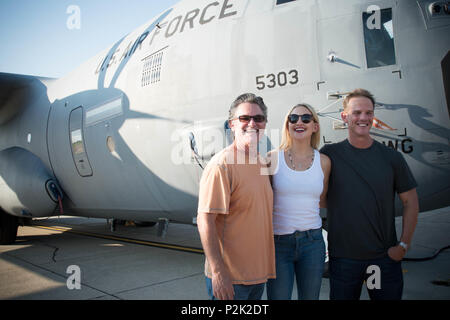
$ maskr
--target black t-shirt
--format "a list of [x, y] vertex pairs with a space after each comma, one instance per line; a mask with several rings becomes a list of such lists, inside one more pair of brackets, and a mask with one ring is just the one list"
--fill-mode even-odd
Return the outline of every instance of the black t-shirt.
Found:
[[329, 156], [332, 162], [327, 199], [328, 237], [329, 251], [330, 257], [336, 257], [356, 259], [376, 259], [384, 256], [389, 248], [397, 244], [397, 238], [395, 228], [395, 193], [402, 193], [417, 187], [416, 182], [406, 162], [400, 153], [374, 140], [373, 144], [368, 149], [359, 149], [352, 146], [347, 139], [339, 143], [326, 145], [320, 151]]

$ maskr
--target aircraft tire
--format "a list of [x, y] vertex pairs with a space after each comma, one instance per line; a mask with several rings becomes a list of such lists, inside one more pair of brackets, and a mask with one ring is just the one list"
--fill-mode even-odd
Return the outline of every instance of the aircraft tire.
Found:
[[18, 218], [14, 216], [10, 215], [6, 213], [0, 208], [0, 245], [5, 245], [12, 244], [15, 242], [17, 234], [18, 224]]

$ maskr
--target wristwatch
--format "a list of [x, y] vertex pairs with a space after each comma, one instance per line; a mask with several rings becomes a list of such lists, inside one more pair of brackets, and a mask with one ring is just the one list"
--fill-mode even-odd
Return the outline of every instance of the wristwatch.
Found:
[[409, 247], [408, 244], [405, 243], [401, 241], [397, 244], [400, 246], [405, 250], [405, 252], [407, 251]]

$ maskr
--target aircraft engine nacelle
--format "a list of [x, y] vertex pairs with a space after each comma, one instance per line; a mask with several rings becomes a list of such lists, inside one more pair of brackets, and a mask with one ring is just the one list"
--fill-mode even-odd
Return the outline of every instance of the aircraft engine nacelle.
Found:
[[25, 216], [34, 217], [49, 216], [54, 212], [59, 188], [40, 159], [30, 152], [22, 148], [14, 147], [0, 152], [0, 207], [5, 211], [13, 215], [21, 217]]

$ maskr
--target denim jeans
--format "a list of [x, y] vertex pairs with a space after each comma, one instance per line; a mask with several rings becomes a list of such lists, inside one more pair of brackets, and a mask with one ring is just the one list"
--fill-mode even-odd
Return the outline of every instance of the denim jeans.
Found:
[[297, 286], [298, 300], [317, 300], [319, 296], [324, 268], [325, 256], [325, 245], [322, 234], [322, 229], [309, 230], [301, 232], [297, 230], [295, 233], [287, 235], [275, 235], [276, 273], [276, 279], [269, 279], [267, 285], [267, 295], [269, 300], [290, 300], [292, 295], [295, 275]]
[[[250, 285], [233, 285], [234, 293], [234, 300], [261, 300], [264, 290], [265, 282], [260, 284]], [[213, 294], [212, 281], [210, 278], [206, 277], [206, 285], [208, 294], [211, 300], [216, 300]]]
[[[338, 258], [330, 257], [329, 265], [330, 277], [330, 300], [359, 300], [363, 283], [366, 280], [369, 295], [371, 300], [400, 300], [402, 296], [403, 286], [403, 277], [401, 263], [393, 260], [387, 255], [383, 258], [368, 260], [358, 260], [343, 258]], [[377, 280], [375, 277], [377, 271], [378, 275], [378, 287], [374, 286]]]

